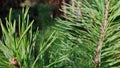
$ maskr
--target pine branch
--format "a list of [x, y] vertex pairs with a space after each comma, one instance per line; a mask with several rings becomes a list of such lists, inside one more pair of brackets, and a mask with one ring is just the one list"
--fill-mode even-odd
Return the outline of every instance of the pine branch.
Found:
[[100, 50], [101, 50], [104, 38], [107, 25], [108, 21], [108, 12], [109, 0], [104, 1], [106, 2], [105, 10], [104, 19], [103, 25], [101, 27], [100, 37], [98, 42], [98, 46], [96, 52], [94, 62], [94, 68], [98, 68], [99, 64], [100, 53], [101, 55]]

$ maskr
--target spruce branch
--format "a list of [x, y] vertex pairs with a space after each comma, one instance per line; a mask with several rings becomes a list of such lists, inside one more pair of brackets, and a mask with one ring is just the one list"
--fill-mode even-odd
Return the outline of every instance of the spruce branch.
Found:
[[106, 0], [105, 3], [106, 3], [105, 7], [105, 11], [103, 25], [101, 27], [100, 38], [99, 36], [98, 46], [96, 50], [96, 52], [94, 62], [94, 68], [98, 68], [99, 64], [99, 60], [100, 56], [101, 53], [100, 53], [102, 46], [105, 34], [108, 21], [108, 10], [109, 4], [109, 0]]

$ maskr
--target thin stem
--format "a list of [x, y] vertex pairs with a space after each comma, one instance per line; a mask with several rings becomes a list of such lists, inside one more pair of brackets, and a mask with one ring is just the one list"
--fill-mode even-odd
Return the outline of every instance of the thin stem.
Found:
[[62, 1], [63, 5], [63, 9], [64, 15], [63, 13], [64, 17], [66, 17], [66, 11], [67, 13], [66, 9], [66, 5], [65, 0]]
[[71, 0], [72, 11], [74, 14], [75, 8], [74, 10], [75, 5], [74, 0]]
[[98, 68], [99, 67], [99, 63], [100, 55], [102, 53], [100, 53], [102, 46], [104, 38], [107, 25], [108, 21], [108, 10], [109, 4], [109, 0], [105, 0], [106, 6], [105, 4], [105, 9], [104, 20], [103, 25], [101, 27], [100, 37], [98, 42], [98, 46], [96, 52], [94, 62], [94, 68]]

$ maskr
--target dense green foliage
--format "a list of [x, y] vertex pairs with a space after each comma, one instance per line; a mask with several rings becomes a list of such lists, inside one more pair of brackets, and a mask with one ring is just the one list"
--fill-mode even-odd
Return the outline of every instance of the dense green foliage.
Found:
[[[6, 25], [3, 25], [1, 21], [2, 32], [3, 34], [1, 41], [0, 39], [0, 68], [13, 68], [13, 67], [17, 68], [17, 66], [11, 63], [10, 59], [17, 59], [20, 68], [119, 68], [120, 66], [120, 49], [119, 51], [120, 45], [120, 21], [119, 23], [120, 10], [119, 5], [120, 7], [120, 1], [114, 0], [91, 0], [93, 1], [85, 0], [75, 0], [73, 1], [74, 5], [66, 4], [66, 5], [62, 11], [66, 11], [65, 14], [64, 18], [57, 18], [56, 21], [55, 26], [49, 27], [44, 31], [36, 29], [33, 29], [33, 25], [34, 21], [31, 22], [29, 21], [28, 8], [22, 10], [22, 14], [20, 15], [19, 16], [17, 22], [15, 19], [13, 22], [12, 17], [13, 17], [12, 10], [10, 10], [9, 17], [10, 18], [6, 18]], [[43, 16], [42, 22], [50, 22], [50, 20], [48, 20], [44, 19], [44, 13]], [[97, 55], [100, 57], [97, 57], [98, 61], [98, 67], [96, 67], [97, 65], [95, 61]], [[50, 13], [45, 12], [45, 14], [49, 15]], [[41, 14], [38, 13], [38, 19]], [[38, 11], [42, 11], [42, 8], [38, 10]], [[48, 5], [44, 7], [48, 8]], [[39, 5], [37, 8], [42, 5]], [[101, 46], [101, 48], [98, 47]]]
[[[120, 36], [119, 25], [120, 27], [119, 16], [120, 10], [119, 5], [120, 7], [120, 1], [116, 0], [110, 0], [108, 1], [109, 7], [108, 5], [108, 10], [106, 10], [106, 4], [108, 3], [104, 1], [106, 0], [93, 0], [89, 2], [90, 1], [85, 0], [79, 1], [80, 0], [76, 1], [75, 2], [75, 6], [68, 5], [66, 6], [67, 10], [66, 17], [65, 15], [66, 20], [64, 20], [58, 19], [59, 24], [56, 24], [58, 30], [62, 31], [62, 35], [63, 34], [70, 40], [73, 45], [73, 48], [71, 49], [75, 49], [76, 53], [72, 53], [76, 55], [76, 56], [73, 57], [77, 60], [73, 62], [78, 62], [76, 63], [80, 66], [75, 65], [78, 66], [75, 68], [93, 68], [94, 64], [95, 55], [96, 55], [97, 48], [99, 44], [99, 40], [103, 40], [100, 43], [102, 43], [102, 47], [100, 50], [100, 56], [98, 59], [99, 64], [99, 68], [119, 68], [120, 66], [120, 55], [119, 57], [120, 49], [119, 51], [120, 46], [119, 44]], [[105, 20], [106, 12], [108, 12], [107, 20], [106, 18]], [[104, 21], [108, 21], [104, 29], [104, 26], [105, 24]], [[105, 36], [102, 38], [100, 38], [102, 34], [103, 35]], [[104, 30], [104, 33], [101, 33], [102, 30]]]
[[[67, 65], [72, 63], [67, 56], [67, 52], [64, 53], [63, 51], [64, 51], [63, 47], [67, 47], [65, 45], [61, 45], [61, 43], [60, 39], [56, 38], [59, 37], [56, 35], [59, 35], [58, 32], [57, 32], [51, 28], [50, 28], [44, 32], [45, 31], [40, 31], [36, 30], [36, 31], [32, 29], [32, 25], [34, 21], [33, 20], [30, 24], [29, 19], [29, 15], [27, 15], [28, 11], [28, 8], [22, 10], [22, 15], [19, 16], [18, 22], [15, 21], [17, 20], [12, 21], [12, 10], [10, 10], [9, 18], [7, 19], [6, 17], [6, 26], [1, 23], [2, 30], [3, 34], [2, 39], [0, 41], [0, 68], [10, 68], [17, 67], [13, 64], [12, 64], [10, 60], [13, 59], [17, 59], [18, 63], [20, 66], [20, 68], [24, 67], [25, 68], [37, 68], [41, 67], [42, 68], [59, 67], [66, 67]], [[69, 64], [64, 64], [67, 63]], [[17, 34], [16, 32], [17, 30]], [[63, 62], [64, 61], [66, 62]]]
[[[19, 16], [19, 20], [17, 24], [16, 26], [16, 24], [16, 23], [15, 19], [13, 23], [12, 20], [12, 12], [10, 11], [9, 19], [7, 20], [6, 18], [6, 28], [1, 22], [1, 25], [3, 33], [3, 37], [1, 41], [0, 42], [1, 47], [0, 48], [1, 53], [0, 60], [0, 67], [3, 68], [8, 68], [12, 66], [13, 65], [10, 65], [9, 61], [10, 59], [15, 58], [17, 59], [20, 66], [21, 67], [30, 68], [30, 67], [34, 68], [36, 65], [36, 61], [37, 63], [38, 57], [39, 57], [48, 49], [52, 42], [50, 43], [46, 42], [44, 43], [43, 41], [43, 44], [37, 44], [38, 38], [37, 38], [39, 33], [37, 29], [36, 33], [35, 30], [33, 34], [32, 28], [33, 20], [30, 24], [29, 21], [29, 17], [27, 17], [28, 9], [28, 7], [25, 12], [23, 8], [22, 15], [22, 17]], [[53, 40], [53, 42], [55, 38], [51, 38], [54, 33], [49, 37], [50, 38], [46, 41]], [[40, 49], [38, 51], [38, 53], [34, 51], [38, 50], [36, 49]], [[18, 26], [18, 30], [16, 30], [16, 27], [17, 25]], [[38, 45], [42, 46], [40, 47], [36, 46]], [[18, 33], [15, 32], [18, 31]]]

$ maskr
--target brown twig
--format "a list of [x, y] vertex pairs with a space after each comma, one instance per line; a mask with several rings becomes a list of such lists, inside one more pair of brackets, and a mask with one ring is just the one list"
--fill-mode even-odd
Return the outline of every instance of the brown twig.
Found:
[[9, 59], [9, 61], [11, 65], [17, 67], [15, 68], [20, 68], [20, 66], [17, 59], [15, 58], [11, 58], [13, 59]]
[[66, 10], [66, 5], [65, 0], [62, 1], [63, 5], [63, 10], [64, 14], [63, 14], [65, 18], [66, 14], [67, 11]]
[[104, 19], [103, 25], [101, 27], [100, 37], [98, 42], [98, 46], [96, 52], [94, 62], [94, 68], [98, 68], [99, 64], [99, 60], [100, 56], [101, 53], [100, 53], [102, 46], [103, 42], [106, 29], [108, 21], [108, 12], [109, 0], [104, 1], [106, 2], [105, 10]]

